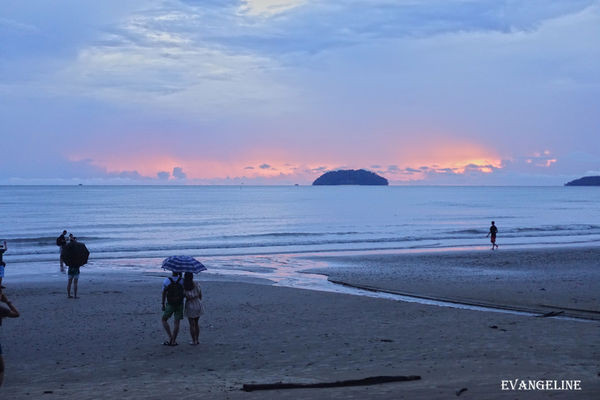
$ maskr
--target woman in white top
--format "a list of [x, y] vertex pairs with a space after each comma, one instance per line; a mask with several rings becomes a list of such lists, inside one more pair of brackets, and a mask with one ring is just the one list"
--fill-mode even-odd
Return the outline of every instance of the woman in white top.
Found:
[[195, 345], [199, 345], [199, 318], [204, 312], [201, 301], [202, 297], [202, 293], [200, 288], [197, 283], [194, 282], [193, 277], [193, 273], [187, 272], [184, 275], [184, 279], [183, 286], [186, 299], [184, 311], [184, 314], [188, 319], [190, 327], [190, 333], [192, 340], [190, 344]]

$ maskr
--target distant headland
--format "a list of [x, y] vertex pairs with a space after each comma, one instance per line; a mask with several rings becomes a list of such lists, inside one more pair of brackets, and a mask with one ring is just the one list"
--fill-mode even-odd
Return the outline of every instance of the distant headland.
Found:
[[313, 185], [387, 185], [389, 184], [387, 179], [372, 172], [362, 169], [357, 170], [340, 170], [328, 172], [322, 175], [313, 182]]
[[600, 176], [586, 176], [588, 177], [583, 177], [569, 182], [564, 185], [566, 186], [600, 186]]

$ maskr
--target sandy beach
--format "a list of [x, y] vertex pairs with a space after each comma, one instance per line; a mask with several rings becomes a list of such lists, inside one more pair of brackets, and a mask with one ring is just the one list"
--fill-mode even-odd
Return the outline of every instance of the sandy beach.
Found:
[[465, 302], [481, 303], [534, 310], [544, 312], [554, 309], [565, 310], [574, 315], [589, 316], [600, 313], [600, 249], [596, 248], [574, 248], [486, 251], [463, 251], [396, 255], [392, 254], [325, 257], [314, 258], [326, 262], [336, 268], [310, 269], [311, 272], [326, 274], [330, 280], [361, 286], [367, 286], [404, 293]]
[[[160, 274], [88, 272], [83, 268], [80, 283], [80, 300], [67, 299], [63, 280], [9, 283], [6, 292], [21, 312], [19, 319], [5, 320], [1, 330], [6, 371], [5, 384], [0, 391], [1, 399], [72, 398], [83, 399], [114, 398], [153, 398], [278, 399], [364, 399], [539, 399], [591, 399], [600, 397], [600, 351], [598, 339], [600, 321], [564, 320], [449, 308], [349, 295], [271, 286], [268, 281], [236, 282], [206, 274], [201, 275], [206, 313], [201, 319], [200, 346], [188, 346], [187, 321], [183, 321], [177, 347], [162, 346], [165, 335], [160, 324]], [[335, 280], [410, 293], [534, 307], [542, 304], [599, 311], [598, 249], [559, 249], [520, 251], [336, 257], [326, 259], [336, 268], [321, 270]], [[421, 375], [421, 380], [360, 387], [242, 392], [242, 384], [285, 382], [311, 383], [363, 378], [378, 375]], [[501, 379], [581, 380], [582, 391], [501, 391]]]

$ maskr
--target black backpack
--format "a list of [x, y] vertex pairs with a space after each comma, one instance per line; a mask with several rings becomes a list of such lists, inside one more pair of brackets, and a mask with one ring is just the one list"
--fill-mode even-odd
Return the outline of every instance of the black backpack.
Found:
[[166, 291], [167, 302], [171, 305], [179, 305], [183, 303], [184, 297], [184, 289], [181, 283], [180, 285], [181, 276], [175, 281], [169, 277], [171, 283], [167, 286]]

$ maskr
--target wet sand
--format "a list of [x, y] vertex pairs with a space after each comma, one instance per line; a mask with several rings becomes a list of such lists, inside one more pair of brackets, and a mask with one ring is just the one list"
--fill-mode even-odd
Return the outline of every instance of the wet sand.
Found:
[[[162, 277], [138, 273], [99, 274], [82, 271], [79, 300], [66, 299], [64, 281], [8, 284], [7, 293], [23, 315], [18, 319], [6, 320], [1, 328], [6, 367], [5, 386], [0, 389], [1, 399], [74, 398], [80, 399], [117, 398], [164, 398], [170, 396], [186, 399], [206, 398], [225, 399], [433, 399], [457, 398], [456, 392], [465, 387], [460, 399], [536, 399], [540, 398], [581, 399], [597, 398], [600, 394], [600, 322], [570, 321], [445, 308], [356, 296], [270, 286], [261, 280], [252, 283], [212, 280], [211, 274], [202, 275], [206, 313], [201, 319], [201, 346], [190, 346], [187, 321], [183, 321], [177, 347], [162, 346], [165, 335], [160, 324], [160, 294]], [[498, 301], [533, 304], [543, 299], [565, 304], [597, 308], [594, 251], [570, 253], [559, 250], [535, 254], [528, 264], [509, 254], [472, 254], [405, 256], [386, 256], [330, 259], [337, 265], [345, 265], [330, 276], [385, 288]], [[305, 383], [363, 378], [376, 375], [421, 375], [419, 381], [350, 388], [284, 390], [246, 393], [240, 390], [244, 383], [300, 382]], [[528, 379], [581, 379], [582, 392], [501, 392], [501, 379]], [[561, 279], [543, 278], [517, 279], [513, 274], [542, 267], [559, 275]], [[573, 277], [560, 269], [560, 262], [583, 266]], [[410, 272], [399, 273], [397, 265], [413, 265]], [[552, 298], [534, 291], [542, 283]], [[509, 273], [493, 272], [502, 264]], [[439, 262], [448, 267], [445, 271], [435, 267]], [[576, 253], [582, 256], [578, 261], [572, 259]], [[447, 285], [438, 279], [450, 279]]]
[[336, 268], [311, 269], [310, 272], [326, 274], [330, 280], [361, 286], [368, 286], [410, 294], [468, 302], [494, 304], [526, 308], [545, 312], [551, 309], [572, 309], [572, 313], [577, 314], [576, 310], [582, 310], [581, 316], [600, 316], [600, 248], [558, 248], [553, 249], [470, 251], [393, 255], [389, 254], [376, 255], [322, 257], [314, 258], [328, 263]]

